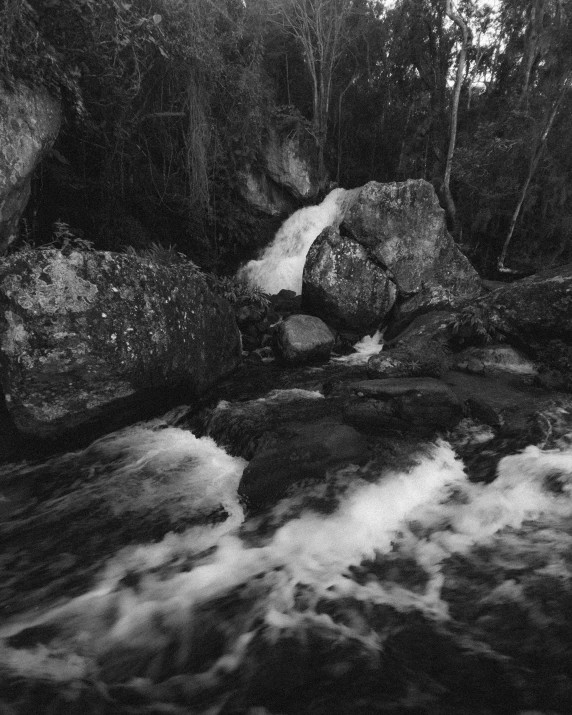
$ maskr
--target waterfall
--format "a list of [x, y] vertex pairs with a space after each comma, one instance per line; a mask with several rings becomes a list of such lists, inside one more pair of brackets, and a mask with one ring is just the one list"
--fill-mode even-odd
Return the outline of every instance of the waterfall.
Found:
[[249, 262], [239, 270], [238, 277], [272, 295], [277, 293], [282, 289], [292, 290], [297, 294], [301, 294], [304, 263], [311, 245], [324, 228], [340, 223], [350, 201], [355, 194], [355, 190], [346, 190], [338, 188], [330, 192], [319, 205], [302, 208], [285, 220], [271, 243], [264, 251], [260, 258]]

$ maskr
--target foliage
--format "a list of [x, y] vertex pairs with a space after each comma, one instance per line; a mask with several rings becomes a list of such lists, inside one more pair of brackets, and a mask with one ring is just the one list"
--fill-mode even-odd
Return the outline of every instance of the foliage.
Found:
[[212, 274], [208, 276], [209, 282], [214, 291], [230, 302], [231, 304], [236, 306], [251, 305], [258, 308], [267, 309], [270, 304], [269, 297], [257, 286], [253, 286], [243, 281], [233, 277], [217, 277]]
[[485, 307], [477, 305], [471, 305], [463, 308], [452, 317], [450, 324], [454, 340], [463, 346], [470, 345], [478, 345], [495, 341], [501, 341], [505, 338], [496, 328], [489, 318], [488, 313]]
[[422, 353], [415, 350], [406, 348], [403, 363], [407, 371], [410, 376], [441, 378], [450, 366], [450, 351], [447, 345], [438, 341], [433, 341], [425, 345]]
[[[247, 252], [253, 253], [268, 231], [240, 196], [239, 170], [261, 165], [264, 142], [270, 127], [305, 126], [313, 131], [331, 178], [349, 188], [372, 180], [391, 181], [422, 177], [440, 188], [446, 171], [453, 85], [460, 35], [447, 17], [445, 0], [396, 0], [390, 4], [363, 0], [137, 0], [4, 0], [0, 16], [0, 79], [9, 87], [19, 80], [47, 87], [65, 106], [66, 118], [56, 150], [37, 172], [25, 229], [28, 240], [39, 245], [51, 240], [54, 221], [62, 220], [100, 248], [115, 250], [127, 241], [140, 249], [154, 241], [183, 253], [209, 268], [230, 270]], [[508, 264], [520, 261], [533, 268], [572, 261], [572, 0], [501, 0], [493, 4], [457, 0], [452, 4], [468, 25], [467, 65], [459, 97], [457, 142], [451, 166], [450, 189], [459, 222], [456, 237], [482, 272], [491, 274], [508, 235], [512, 236]]]

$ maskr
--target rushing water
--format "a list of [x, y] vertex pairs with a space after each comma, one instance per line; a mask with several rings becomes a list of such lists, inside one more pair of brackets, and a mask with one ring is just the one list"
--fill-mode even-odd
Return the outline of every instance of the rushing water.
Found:
[[[564, 438], [545, 451], [535, 445], [501, 460], [491, 483], [472, 482], [454, 449], [455, 439], [420, 443], [392, 468], [379, 459], [329, 472], [325, 481], [301, 484], [264, 514], [247, 514], [236, 493], [246, 460], [228, 454], [209, 437], [199, 437], [182, 427], [186, 413], [183, 409], [110, 435], [77, 452], [56, 456], [41, 464], [15, 464], [0, 466], [0, 615], [0, 714], [5, 715], [67, 714], [138, 715], [368, 715], [372, 713], [427, 715], [569, 715], [572, 711], [572, 451]], [[320, 229], [339, 220], [349, 193], [337, 189], [318, 207], [305, 208], [287, 221], [264, 256], [242, 269], [245, 276], [273, 293], [285, 287], [299, 292], [304, 256]], [[381, 346], [382, 335], [365, 338], [336, 369], [353, 371]], [[317, 400], [317, 392], [273, 392], [261, 401]], [[465, 439], [490, 439], [476, 430]], [[248, 437], [248, 423], [238, 430]]]
[[[300, 500], [321, 486], [307, 487], [275, 507], [271, 517], [245, 519], [235, 491], [245, 461], [229, 456], [211, 441], [159, 420], [109, 435], [82, 452], [55, 458], [40, 466], [5, 466], [4, 475], [41, 478], [61, 472], [65, 486], [15, 513], [2, 529], [15, 558], [28, 547], [64, 532], [67, 550], [89, 560], [82, 548], [95, 540], [103, 551], [90, 585], [74, 598], [53, 597], [54, 605], [36, 601], [28, 612], [13, 614], [1, 629], [0, 669], [14, 690], [16, 681], [42, 683], [57, 713], [76, 696], [99, 698], [103, 691], [110, 702], [94, 712], [113, 712], [113, 698], [126, 699], [125, 712], [179, 712], [145, 709], [167, 703], [189, 708], [180, 712], [319, 713], [415, 712], [420, 713], [510, 713], [546, 706], [546, 712], [568, 713], [571, 702], [572, 451], [529, 449], [500, 461], [497, 480], [487, 485], [468, 482], [462, 463], [445, 441], [421, 450], [414, 467], [403, 472], [351, 467], [331, 476], [338, 489], [337, 507], [328, 513], [300, 507]], [[101, 528], [121, 533], [120, 522], [140, 522], [144, 527], [114, 552], [99, 537]], [[145, 531], [160, 513], [173, 529], [160, 538]]]
[[338, 188], [329, 193], [320, 205], [306, 207], [297, 211], [283, 223], [272, 242], [265, 250], [259, 259], [250, 261], [239, 271], [238, 276], [259, 287], [268, 294], [276, 294], [282, 289], [292, 290], [297, 294], [301, 293], [304, 262], [311, 245], [324, 228], [338, 224], [342, 219], [348, 203], [355, 191]]

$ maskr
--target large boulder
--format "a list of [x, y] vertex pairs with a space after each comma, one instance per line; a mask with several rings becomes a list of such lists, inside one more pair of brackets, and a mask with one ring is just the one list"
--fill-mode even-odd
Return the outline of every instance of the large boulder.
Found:
[[325, 323], [318, 318], [310, 315], [297, 314], [289, 317], [278, 325], [277, 346], [279, 356], [286, 362], [293, 364], [297, 364], [324, 360], [328, 359], [335, 343], [335, 337]]
[[265, 174], [248, 165], [237, 172], [238, 186], [243, 199], [253, 208], [269, 216], [276, 217], [288, 215], [295, 210], [296, 205], [293, 199], [286, 190], [277, 184]]
[[572, 345], [572, 264], [551, 270], [508, 284], [489, 293], [478, 302], [477, 307], [487, 318], [491, 326], [510, 339], [522, 344], [541, 343], [552, 340], [561, 340]]
[[250, 205], [263, 213], [272, 216], [287, 215], [302, 203], [315, 199], [325, 184], [325, 177], [320, 175], [318, 169], [318, 156], [315, 142], [305, 127], [295, 120], [283, 126], [275, 125], [270, 128], [264, 141], [257, 165], [247, 164], [238, 172], [238, 185], [240, 193]]
[[366, 330], [383, 321], [397, 296], [397, 308], [391, 313], [391, 321], [400, 331], [418, 315], [432, 311], [458, 308], [483, 293], [480, 278], [467, 259], [457, 247], [446, 229], [445, 216], [432, 185], [422, 180], [409, 180], [401, 183], [380, 184], [374, 181], [350, 193], [348, 205], [338, 230], [329, 227], [317, 238], [307, 257], [304, 273], [303, 302], [305, 309], [327, 320], [332, 320], [347, 329]]
[[281, 128], [275, 127], [270, 129], [263, 151], [264, 172], [279, 185], [287, 189], [296, 200], [308, 200], [316, 197], [322, 187], [324, 177], [320, 177], [318, 173], [318, 156], [315, 141], [306, 128], [296, 122], [293, 126]]
[[67, 255], [57, 250], [19, 252], [6, 259], [0, 267], [0, 377], [8, 412], [20, 433], [51, 439], [96, 426], [98, 432], [193, 398], [236, 367], [240, 359], [240, 337], [230, 304], [212, 293], [200, 275], [187, 265], [162, 265], [135, 256], [102, 252], [87, 253], [74, 251]]
[[364, 332], [379, 326], [393, 305], [396, 297], [396, 286], [383, 268], [370, 257], [366, 248], [355, 241], [340, 235], [338, 228], [330, 227], [324, 230], [312, 245], [306, 259], [304, 268], [302, 293], [304, 310], [321, 317], [329, 324], [341, 329], [347, 329]]
[[441, 286], [466, 294], [477, 294], [481, 291], [480, 279], [468, 260], [457, 247], [446, 229], [444, 210], [440, 206], [433, 186], [425, 180], [409, 180], [404, 182], [383, 184], [371, 181], [361, 189], [346, 213], [340, 228], [341, 232], [366, 247], [375, 258], [390, 271], [397, 283], [402, 294], [412, 295], [430, 287]]
[[0, 82], [0, 254], [17, 238], [19, 221], [29, 199], [32, 173], [54, 142], [59, 132], [61, 121], [61, 110], [59, 105], [45, 90], [29, 88], [19, 83], [13, 91], [3, 88]]

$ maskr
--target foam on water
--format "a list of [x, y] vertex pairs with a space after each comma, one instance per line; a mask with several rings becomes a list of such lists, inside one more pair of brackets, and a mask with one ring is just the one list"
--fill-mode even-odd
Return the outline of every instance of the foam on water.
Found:
[[350, 365], [365, 365], [371, 356], [379, 353], [383, 348], [383, 331], [377, 330], [372, 336], [366, 335], [352, 347], [356, 352], [343, 356], [332, 358], [332, 362], [343, 363]]
[[292, 290], [297, 294], [301, 294], [302, 284], [302, 275], [306, 257], [311, 245], [324, 228], [339, 224], [343, 216], [347, 203], [353, 192], [338, 188], [329, 193], [321, 204], [300, 209], [287, 219], [281, 226], [272, 242], [264, 251], [260, 258], [249, 262], [239, 270], [238, 277], [270, 294], [276, 294], [282, 289]]
[[[570, 536], [562, 527], [572, 516], [572, 450], [543, 451], [533, 446], [500, 462], [498, 479], [489, 485], [468, 482], [462, 464], [446, 442], [438, 443], [407, 472], [352, 472], [338, 509], [326, 515], [308, 509], [273, 532], [245, 542], [237, 528], [241, 516], [227, 486], [236, 484], [242, 466], [209, 441], [168, 428], [154, 434], [143, 449], [142, 433], [136, 430], [123, 436], [136, 442], [129, 456], [139, 468], [155, 460], [160, 470], [162, 449], [170, 443], [179, 456], [164, 457], [180, 491], [183, 479], [197, 498], [225, 499], [233, 517], [215, 531], [198, 526], [180, 534], [169, 534], [161, 543], [125, 548], [109, 563], [94, 590], [39, 617], [20, 619], [0, 632], [5, 645], [0, 662], [21, 673], [68, 679], [85, 677], [97, 670], [96, 663], [114, 662], [118, 652], [155, 654], [169, 647], [170, 659], [184, 670], [201, 619], [212, 609], [216, 623], [225, 623], [225, 650], [207, 669], [215, 680], [240, 666], [256, 633], [273, 643], [285, 633], [302, 632], [314, 627], [337, 634], [336, 638], [353, 640], [372, 652], [384, 648], [380, 633], [364, 621], [338, 622], [320, 604], [350, 599], [367, 604], [384, 604], [400, 612], [418, 611], [431, 620], [446, 623], [450, 619], [449, 604], [443, 594], [449, 560], [456, 555], [470, 558], [473, 548], [494, 545], [515, 563], [531, 551], [525, 526], [533, 519], [549, 548], [542, 567], [545, 573], [569, 576], [562, 552], [570, 547]], [[427, 576], [423, 584], [413, 587], [388, 577], [354, 576], [367, 563], [397, 557], [413, 562]], [[28, 648], [10, 647], [10, 637], [24, 630], [54, 625], [58, 635], [52, 642]], [[484, 605], [524, 597], [508, 577]], [[226, 597], [243, 604], [241, 615], [217, 615]], [[126, 574], [138, 572], [137, 586], [125, 585]], [[195, 454], [191, 477], [182, 465]], [[188, 553], [193, 555], [191, 566], [179, 567]], [[129, 474], [129, 467], [119, 459], [119, 473]], [[127, 669], [128, 676], [140, 671]]]

